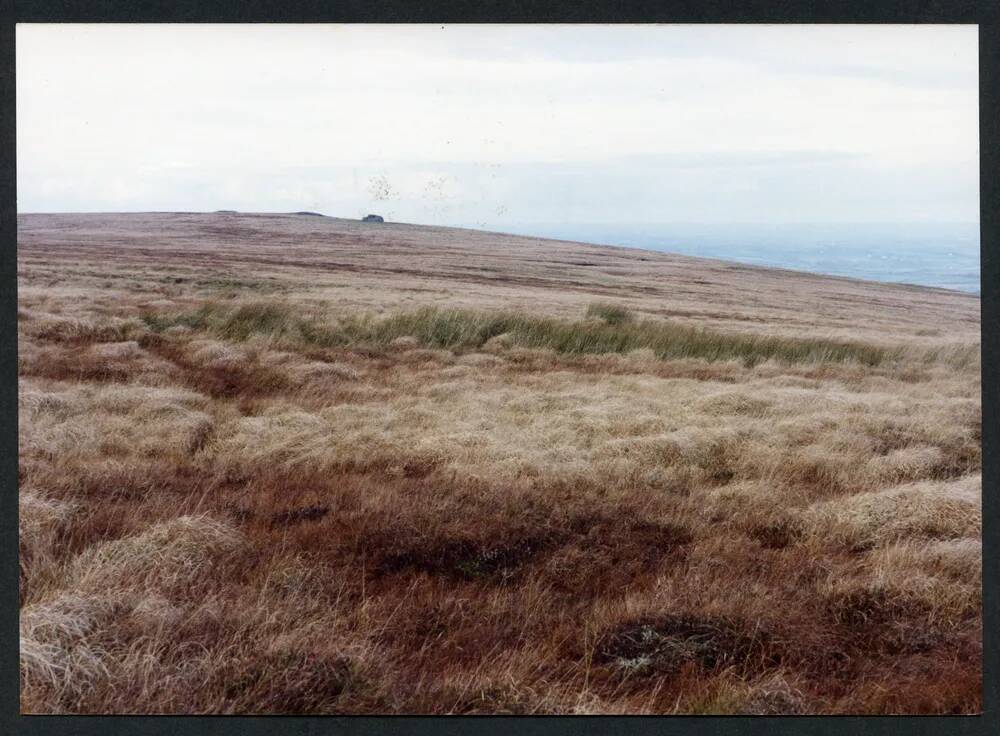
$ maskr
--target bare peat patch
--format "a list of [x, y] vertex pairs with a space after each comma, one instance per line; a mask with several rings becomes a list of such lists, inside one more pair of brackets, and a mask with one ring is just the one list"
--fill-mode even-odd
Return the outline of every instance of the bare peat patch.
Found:
[[684, 667], [691, 664], [712, 672], [733, 668], [746, 676], [779, 664], [779, 657], [772, 651], [767, 634], [756, 627], [744, 623], [721, 618], [669, 614], [658, 618], [629, 622], [604, 633], [598, 642], [594, 660], [617, 669], [624, 676], [675, 675]]

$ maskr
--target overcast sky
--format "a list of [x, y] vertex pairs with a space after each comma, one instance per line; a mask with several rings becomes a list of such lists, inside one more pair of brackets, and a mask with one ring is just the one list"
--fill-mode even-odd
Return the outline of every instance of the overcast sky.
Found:
[[17, 27], [18, 207], [20, 212], [172, 210], [317, 211], [351, 218], [373, 211], [401, 221], [490, 227], [537, 222], [740, 223], [978, 221], [978, 30], [973, 26], [611, 26], [21, 25]]

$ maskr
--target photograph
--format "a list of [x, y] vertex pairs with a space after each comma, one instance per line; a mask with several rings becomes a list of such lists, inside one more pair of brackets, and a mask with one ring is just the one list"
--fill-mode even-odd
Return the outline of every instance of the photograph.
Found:
[[18, 611], [19, 701], [21, 715], [627, 716], [977, 715], [983, 713], [983, 628], [979, 26], [968, 24], [623, 24], [65, 23], [16, 24], [16, 279]]

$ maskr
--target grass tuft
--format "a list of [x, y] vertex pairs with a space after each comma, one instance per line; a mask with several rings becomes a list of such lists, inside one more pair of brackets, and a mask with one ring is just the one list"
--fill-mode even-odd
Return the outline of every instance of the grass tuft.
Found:
[[562, 354], [577, 355], [623, 354], [641, 350], [651, 351], [656, 358], [665, 360], [696, 359], [710, 362], [740, 360], [750, 367], [770, 359], [785, 363], [851, 362], [873, 367], [897, 357], [897, 351], [865, 343], [819, 338], [798, 338], [726, 333], [660, 321], [626, 319], [615, 309], [602, 312], [602, 321], [572, 321], [528, 315], [522, 312], [482, 312], [473, 310], [424, 308], [380, 318], [363, 315], [346, 315], [333, 325], [277, 302], [250, 302], [233, 307], [210, 303], [195, 311], [169, 316], [148, 313], [143, 320], [156, 332], [177, 325], [208, 330], [225, 339], [241, 341], [257, 336], [277, 339], [307, 347], [376, 346], [385, 348], [400, 338], [412, 338], [424, 346], [454, 350], [478, 350], [494, 337], [505, 336], [505, 342], [512, 346], [546, 349]]
[[617, 325], [632, 321], [634, 317], [633, 313], [628, 308], [615, 304], [598, 302], [590, 305], [585, 313], [587, 317], [598, 318], [611, 325]]
[[982, 711], [982, 423], [978, 302], [971, 297], [723, 266], [665, 261], [624, 250], [567, 259], [503, 236], [493, 247], [462, 248], [476, 235], [398, 228], [375, 243], [331, 219], [317, 232], [300, 218], [243, 217], [224, 226], [189, 215], [169, 226], [171, 248], [149, 240], [164, 227], [133, 214], [126, 229], [100, 229], [93, 214], [82, 228], [19, 228], [18, 366], [21, 713], [247, 714], [654, 714], [974, 713]]

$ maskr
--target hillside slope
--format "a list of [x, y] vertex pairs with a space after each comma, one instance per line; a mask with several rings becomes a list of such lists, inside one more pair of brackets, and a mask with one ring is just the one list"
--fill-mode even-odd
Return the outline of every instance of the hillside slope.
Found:
[[978, 297], [935, 289], [877, 284], [640, 251], [441, 228], [355, 222], [304, 215], [19, 215], [18, 285], [22, 710], [41, 713], [972, 713], [981, 708], [981, 426]]
[[161, 272], [195, 281], [281, 278], [284, 285], [309, 298], [332, 298], [348, 307], [384, 308], [387, 291], [400, 306], [429, 305], [527, 308], [562, 316], [576, 316], [582, 306], [596, 299], [617, 300], [646, 314], [737, 330], [910, 340], [938, 331], [957, 341], [979, 340], [979, 297], [926, 287], [884, 284], [612, 246], [599, 246], [459, 229], [290, 215], [163, 214], [19, 215], [20, 262], [44, 269], [56, 262], [64, 269], [96, 259], [107, 267], [104, 278], [128, 278], [135, 274]]

